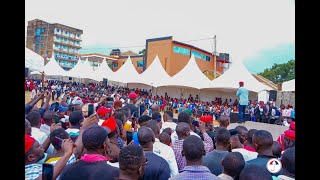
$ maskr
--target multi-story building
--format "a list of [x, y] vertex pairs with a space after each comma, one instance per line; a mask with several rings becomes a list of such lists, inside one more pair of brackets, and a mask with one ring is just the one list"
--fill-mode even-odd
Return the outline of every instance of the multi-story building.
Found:
[[[148, 68], [153, 61], [157, 54], [162, 65], [168, 74], [172, 76], [176, 74], [185, 67], [189, 60], [192, 54], [194, 56], [196, 61], [199, 67], [202, 72], [213, 71], [215, 66], [214, 61], [214, 54], [194, 46], [184, 43], [173, 40], [171, 36], [167, 37], [158, 38], [150, 39], [146, 39], [146, 55], [143, 62], [143, 69]], [[216, 72], [223, 73], [225, 69], [225, 63], [229, 63], [229, 61], [223, 60], [219, 60], [217, 57]]]
[[81, 48], [80, 41], [81, 43], [81, 35], [83, 34], [83, 30], [78, 29], [57, 23], [49, 23], [39, 19], [35, 19], [28, 22], [27, 31], [27, 47], [37, 53], [44, 57], [45, 59], [50, 58], [53, 56], [63, 69], [70, 70], [77, 62], [79, 58], [79, 51]]

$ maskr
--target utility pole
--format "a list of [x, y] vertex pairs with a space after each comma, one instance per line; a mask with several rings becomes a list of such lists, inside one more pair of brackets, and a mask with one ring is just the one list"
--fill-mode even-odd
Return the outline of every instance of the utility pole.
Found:
[[213, 39], [214, 41], [213, 45], [214, 43], [214, 53], [213, 51], [214, 57], [213, 55], [214, 59], [214, 78], [215, 80], [217, 76], [215, 75], [217, 75], [216, 70], [216, 64], [217, 66], [216, 59], [216, 34]]

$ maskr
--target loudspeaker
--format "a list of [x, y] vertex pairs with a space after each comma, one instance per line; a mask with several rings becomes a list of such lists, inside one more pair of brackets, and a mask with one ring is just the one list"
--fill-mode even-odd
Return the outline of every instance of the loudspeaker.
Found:
[[277, 91], [273, 90], [270, 90], [269, 93], [269, 101], [276, 101], [277, 99]]
[[72, 77], [69, 77], [69, 81], [73, 80], [72, 79]]
[[104, 78], [103, 79], [103, 84], [104, 86], [108, 86], [108, 79]]
[[29, 75], [29, 68], [25, 68], [25, 77], [28, 77]]

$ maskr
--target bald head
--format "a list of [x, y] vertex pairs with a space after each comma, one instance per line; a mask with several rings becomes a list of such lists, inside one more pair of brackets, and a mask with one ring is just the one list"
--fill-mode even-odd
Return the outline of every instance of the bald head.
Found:
[[179, 139], [183, 139], [187, 137], [189, 134], [190, 136], [190, 127], [187, 123], [183, 122], [181, 122], [177, 124], [176, 128], [176, 132], [178, 136]]
[[160, 107], [156, 104], [154, 104], [151, 106], [152, 112], [159, 112], [160, 111]]
[[218, 121], [220, 125], [220, 127], [228, 128], [227, 127], [229, 126], [230, 122], [230, 117], [229, 117], [225, 115], [221, 115], [218, 119]]
[[150, 128], [143, 126], [139, 128], [138, 135], [138, 140], [141, 146], [144, 148], [149, 145], [151, 144], [152, 145], [155, 141], [155, 136], [153, 132]]
[[260, 130], [255, 133], [254, 132], [253, 139], [253, 143], [258, 153], [263, 150], [270, 149], [272, 152], [273, 138], [270, 132], [264, 130]]

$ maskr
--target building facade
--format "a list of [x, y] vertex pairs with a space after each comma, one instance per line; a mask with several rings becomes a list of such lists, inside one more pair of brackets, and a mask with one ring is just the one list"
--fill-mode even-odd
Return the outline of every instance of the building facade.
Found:
[[[202, 72], [210, 71], [214, 71], [214, 56], [212, 53], [185, 43], [174, 41], [171, 36], [167, 37], [158, 38], [150, 39], [146, 39], [146, 55], [143, 62], [143, 68], [144, 70], [150, 66], [156, 56], [158, 56], [163, 67], [170, 76], [174, 76], [176, 74], [185, 67], [192, 55], [194, 55], [196, 61], [199, 67]], [[230, 63], [226, 61], [219, 61], [216, 68], [217, 72], [223, 73], [225, 67], [224, 63]]]
[[54, 57], [61, 67], [66, 70], [70, 70], [77, 62], [79, 58], [79, 51], [81, 48], [81, 35], [83, 34], [83, 30], [71, 27], [57, 23], [49, 23], [39, 19], [35, 19], [28, 22], [27, 31], [27, 44], [26, 42], [27, 47], [42, 56], [46, 59], [49, 58]]

